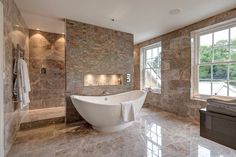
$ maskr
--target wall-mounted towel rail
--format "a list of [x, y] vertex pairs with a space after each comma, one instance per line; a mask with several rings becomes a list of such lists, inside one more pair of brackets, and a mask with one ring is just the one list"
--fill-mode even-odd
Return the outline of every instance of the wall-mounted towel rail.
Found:
[[15, 51], [16, 53], [15, 57], [16, 56], [18, 60], [20, 58], [25, 59], [25, 50], [21, 48], [19, 44], [18, 43]]
[[17, 88], [18, 88], [17, 77], [19, 73], [18, 70], [18, 61], [20, 58], [24, 60], [25, 60], [25, 50], [21, 48], [19, 44], [17, 44], [17, 45], [13, 50], [13, 59], [14, 57], [13, 62], [13, 95], [14, 107], [15, 111], [17, 108], [18, 102], [19, 104], [18, 99], [18, 95], [19, 97], [18, 93], [19, 95]]

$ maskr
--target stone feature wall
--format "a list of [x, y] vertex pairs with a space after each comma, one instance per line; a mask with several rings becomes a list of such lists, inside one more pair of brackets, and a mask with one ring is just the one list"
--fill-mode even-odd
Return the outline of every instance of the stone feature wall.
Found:
[[[29, 33], [29, 72], [31, 85], [30, 100], [31, 98], [30, 106], [29, 104], [30, 109], [37, 109], [54, 107], [63, 106], [65, 105], [65, 96], [64, 98], [65, 92], [65, 40], [64, 35], [60, 34], [48, 33], [35, 30], [30, 30]], [[47, 73], [43, 73], [42, 68], [45, 68], [46, 72]]]
[[[135, 61], [139, 59], [139, 53], [140, 48], [160, 41], [162, 42], [162, 69], [161, 73], [162, 77], [162, 85], [161, 94], [149, 93], [147, 96], [146, 102], [150, 104], [158, 107], [167, 111], [175, 113], [180, 115], [192, 117], [194, 119], [199, 119], [199, 109], [206, 106], [206, 102], [202, 101], [194, 100], [190, 99], [191, 77], [191, 44], [190, 40], [191, 38], [190, 33], [195, 30], [196, 30], [227, 20], [231, 19], [236, 17], [236, 8], [231, 10], [207, 19], [175, 31], [135, 45], [135, 57]], [[141, 66], [135, 66], [135, 82], [139, 82], [139, 78], [140, 73], [138, 68]], [[134, 88], [139, 89], [140, 87], [138, 83], [136, 83]]]
[[84, 86], [84, 76], [87, 74], [101, 75], [102, 74], [121, 74], [124, 76], [127, 74], [131, 74], [131, 77], [133, 77], [133, 35], [128, 33], [121, 32], [75, 21], [67, 20], [66, 23], [66, 94], [67, 98], [66, 113], [66, 123], [74, 122], [81, 119], [78, 114], [72, 103], [69, 96], [73, 94], [88, 95], [101, 95], [103, 91], [106, 91], [113, 94], [128, 91], [133, 89], [133, 78], [130, 84], [125, 82], [127, 81], [124, 79], [123, 85], [109, 86]]
[[15, 138], [16, 132], [19, 128], [19, 124], [22, 117], [26, 112], [21, 110], [20, 110], [19, 106], [20, 105], [13, 101], [13, 96], [12, 92], [13, 86], [13, 71], [12, 73], [13, 65], [13, 61], [15, 56], [14, 49], [19, 44], [21, 48], [25, 50], [25, 58], [27, 62], [29, 54], [28, 49], [28, 32], [27, 27], [16, 5], [13, 0], [0, 0], [0, 2], [2, 2], [4, 9], [4, 40], [5, 42], [4, 47], [5, 53], [4, 51], [5, 56], [4, 69], [5, 76], [4, 81], [4, 133], [4, 145], [5, 153], [8, 154], [6, 153], [10, 150], [12, 143], [13, 143]]

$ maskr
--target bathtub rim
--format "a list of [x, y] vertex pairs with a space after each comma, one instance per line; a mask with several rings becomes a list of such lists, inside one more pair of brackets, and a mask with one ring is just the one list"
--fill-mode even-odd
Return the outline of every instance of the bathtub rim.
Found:
[[75, 97], [92, 97], [97, 98], [95, 97], [103, 98], [104, 96], [104, 99], [107, 98], [114, 96], [127, 94], [128, 93], [138, 91], [144, 93], [141, 96], [136, 99], [130, 100], [128, 101], [136, 101], [142, 99], [143, 95], [144, 96], [146, 97], [147, 93], [147, 91], [143, 90], [131, 90], [131, 91], [119, 93], [117, 94], [106, 95], [98, 96], [89, 96], [79, 95], [75, 95], [75, 94], [70, 96], [70, 97], [73, 102], [73, 99], [83, 102], [87, 103], [100, 105], [107, 106], [107, 107], [110, 106], [116, 106], [121, 105], [122, 102], [125, 102], [123, 101], [116, 104], [107, 104], [95, 102], [82, 100], [78, 98]]

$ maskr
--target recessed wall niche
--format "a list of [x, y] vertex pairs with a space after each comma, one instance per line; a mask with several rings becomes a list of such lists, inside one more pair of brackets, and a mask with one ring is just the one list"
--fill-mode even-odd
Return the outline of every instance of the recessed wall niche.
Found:
[[86, 74], [84, 77], [84, 86], [105, 86], [118, 85], [122, 85], [123, 79], [122, 74], [103, 74], [99, 75], [95, 74]]

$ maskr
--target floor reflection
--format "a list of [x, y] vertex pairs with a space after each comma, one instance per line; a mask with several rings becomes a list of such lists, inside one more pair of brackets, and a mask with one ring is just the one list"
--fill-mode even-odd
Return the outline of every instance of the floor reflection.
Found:
[[198, 145], [198, 157], [211, 157], [211, 151], [208, 149], [202, 146]]
[[[232, 156], [228, 154], [227, 156], [218, 154], [218, 153], [211, 150], [207, 148], [200, 145], [198, 145], [198, 153], [197, 157], [230, 157]], [[232, 157], [235, 156], [234, 154]]]
[[145, 156], [150, 157], [161, 157], [162, 155], [161, 149], [160, 148], [162, 144], [161, 127], [154, 123], [151, 124], [147, 126], [145, 126], [145, 136], [147, 148], [147, 155]]

